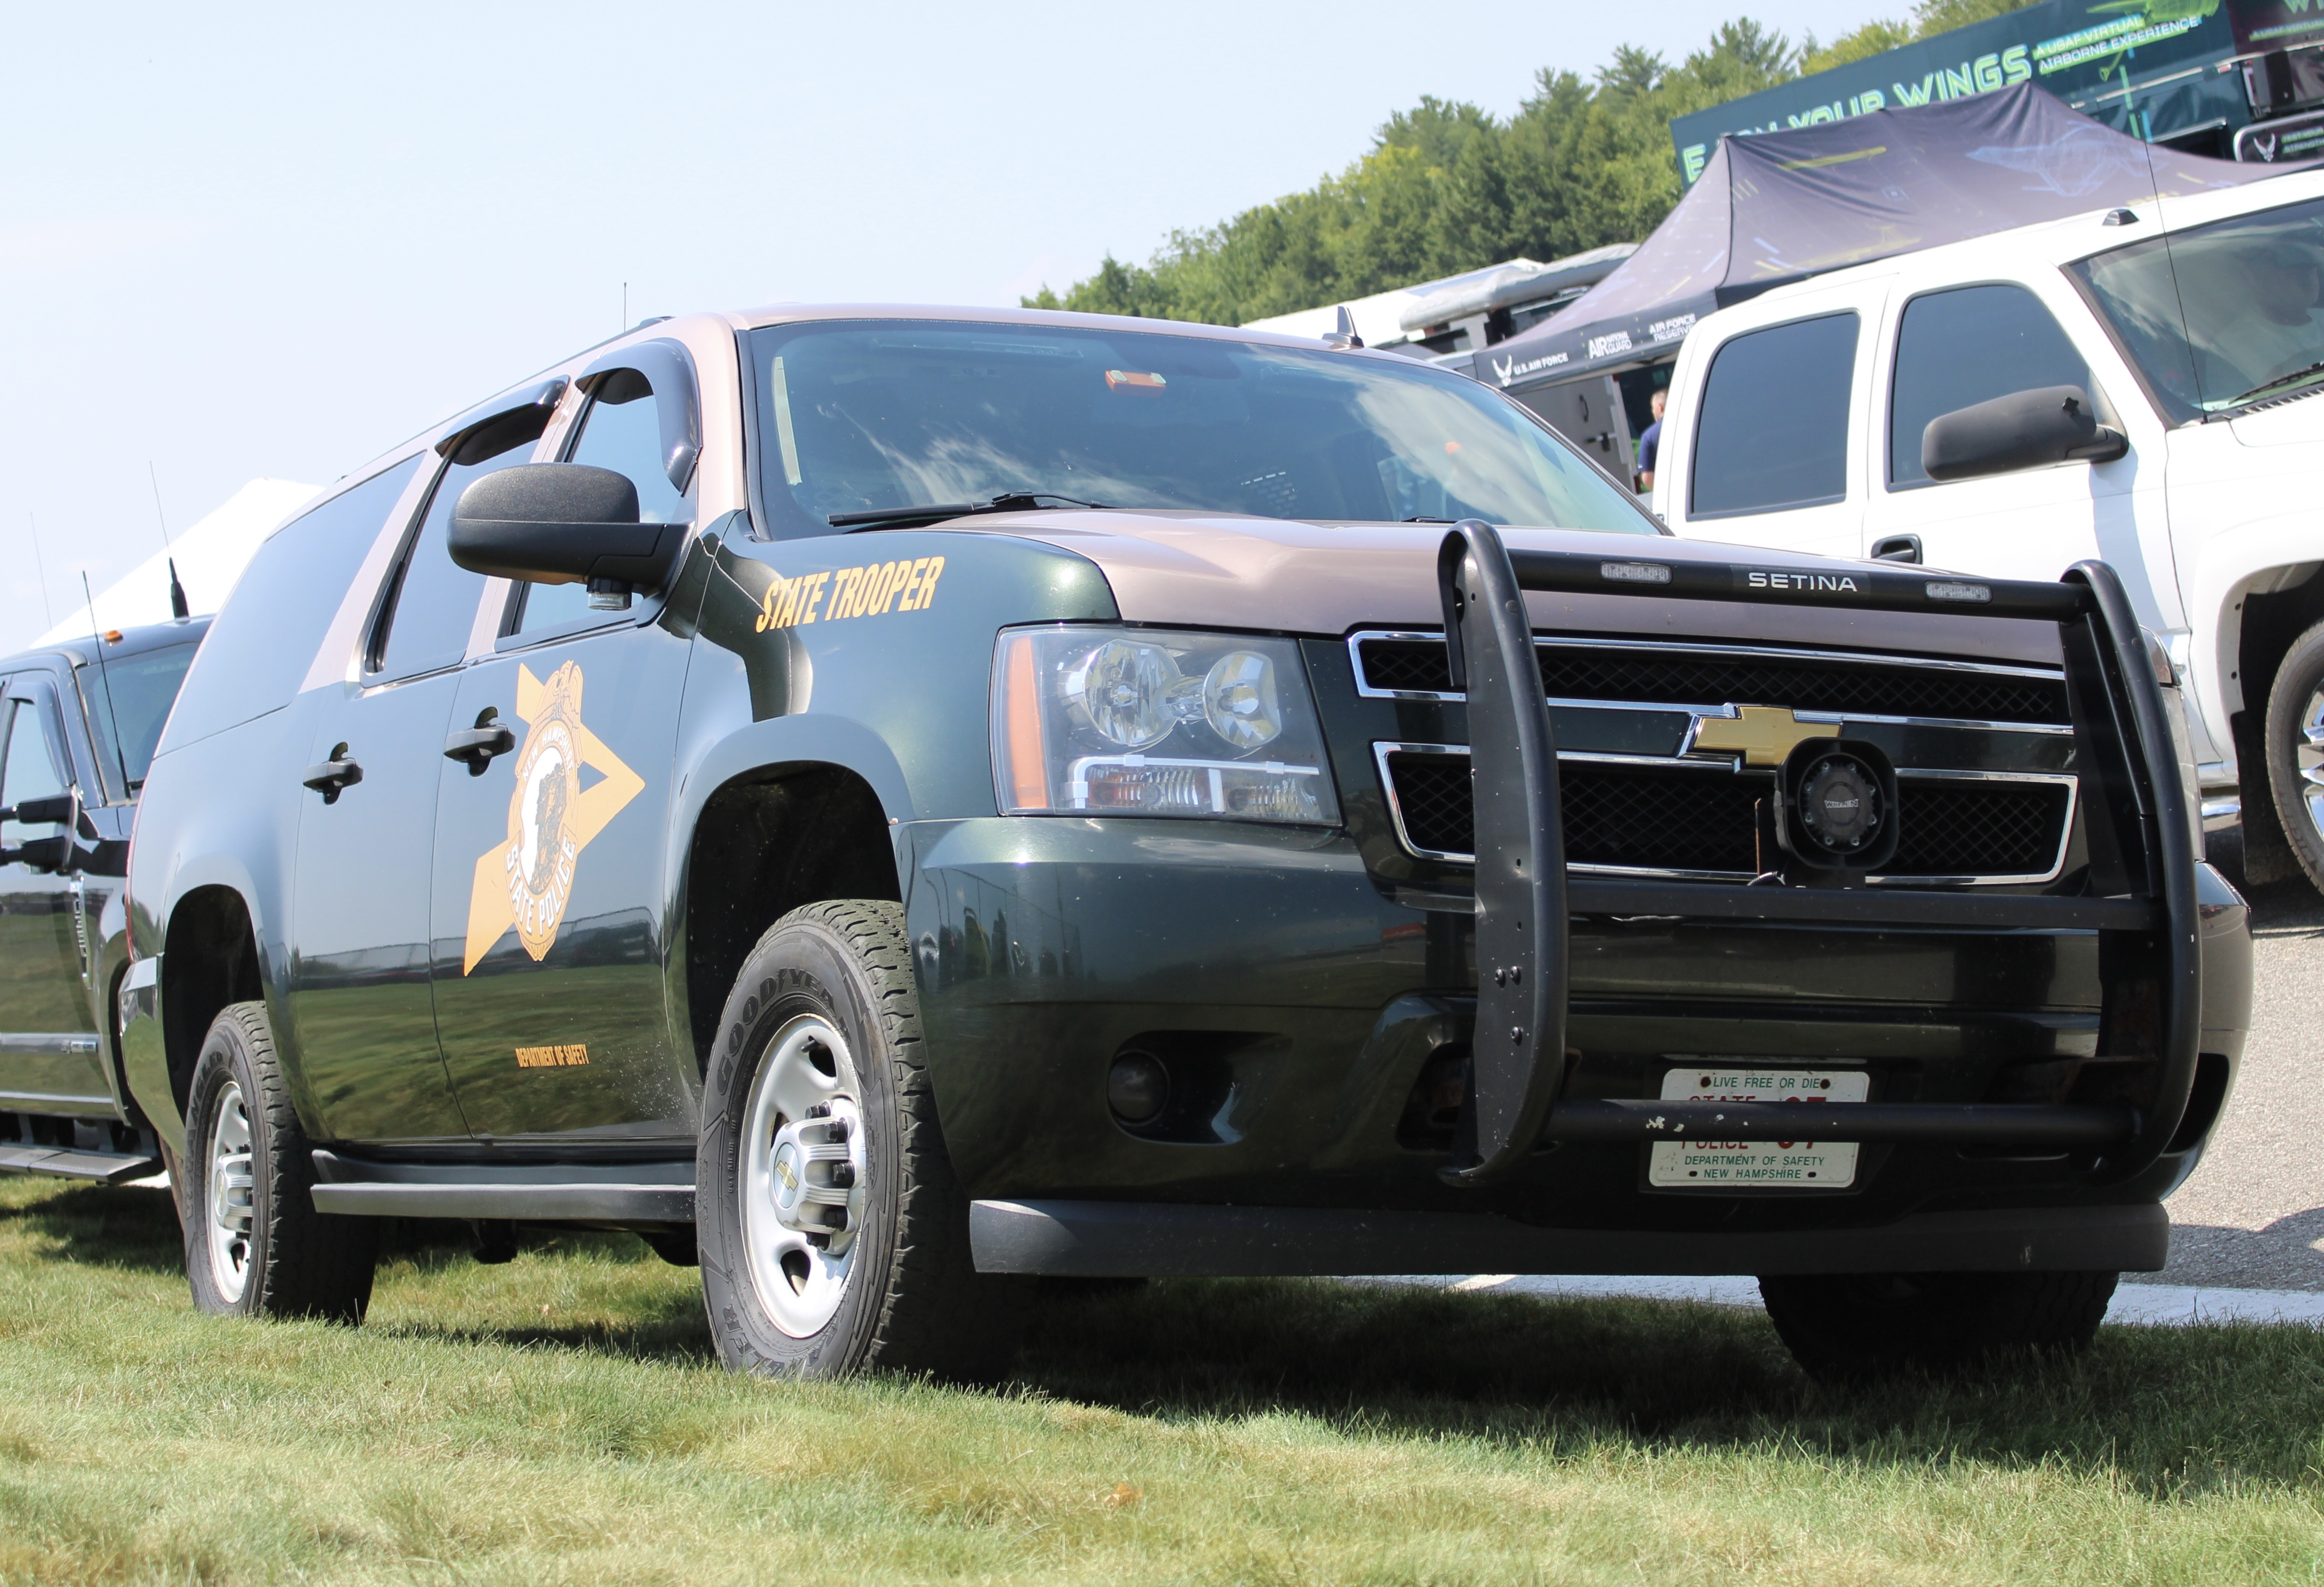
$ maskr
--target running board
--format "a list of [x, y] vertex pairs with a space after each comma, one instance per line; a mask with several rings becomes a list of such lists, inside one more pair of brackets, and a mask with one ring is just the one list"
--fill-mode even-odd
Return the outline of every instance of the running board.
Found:
[[503, 1167], [470, 1164], [424, 1164], [363, 1159], [318, 1149], [311, 1153], [318, 1179], [310, 1193], [318, 1213], [343, 1215], [628, 1223], [691, 1223], [695, 1217], [695, 1163], [690, 1160], [602, 1165], [543, 1164]]
[[12, 1145], [0, 1147], [0, 1172], [69, 1178], [115, 1186], [161, 1173], [164, 1166], [159, 1156], [94, 1151], [63, 1148]]

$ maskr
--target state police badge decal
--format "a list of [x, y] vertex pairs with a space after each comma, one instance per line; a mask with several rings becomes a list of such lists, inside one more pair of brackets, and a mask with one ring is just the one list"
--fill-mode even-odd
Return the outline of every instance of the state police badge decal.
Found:
[[[570, 900], [581, 852], [643, 789], [643, 781], [582, 722], [583, 675], [576, 663], [567, 660], [544, 682], [520, 663], [516, 714], [529, 727], [515, 760], [515, 787], [511, 796], [506, 838], [477, 858], [473, 877], [462, 973], [468, 974], [512, 927], [530, 958], [540, 963], [550, 950]], [[585, 791], [579, 783], [583, 765], [598, 773], [601, 779]]]

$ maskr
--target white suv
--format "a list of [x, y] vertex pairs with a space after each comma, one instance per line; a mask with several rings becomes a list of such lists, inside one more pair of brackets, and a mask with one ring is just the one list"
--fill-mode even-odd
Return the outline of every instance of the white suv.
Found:
[[2324, 365], [2324, 172], [2293, 172], [2265, 182], [2010, 231], [1814, 277], [1705, 318], [1689, 335], [1674, 367], [1652, 505], [1674, 531], [1690, 537], [1927, 564], [1996, 577], [2054, 579], [2074, 561], [2097, 556], [2114, 565], [2185, 683], [2209, 825], [2244, 818], [2249, 880], [2293, 875], [2292, 859], [2324, 889], [2324, 592], [2323, 403]]

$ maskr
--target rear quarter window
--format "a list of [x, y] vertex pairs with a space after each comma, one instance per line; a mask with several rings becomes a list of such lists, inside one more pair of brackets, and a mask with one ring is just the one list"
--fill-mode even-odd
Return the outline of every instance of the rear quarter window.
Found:
[[1727, 342], [1715, 354], [1704, 387], [1690, 467], [1688, 517], [1704, 519], [1809, 507], [1844, 500], [1849, 401], [1859, 326], [1856, 313], [1843, 312], [1748, 332]]
[[109, 801], [133, 798], [146, 775], [159, 738], [198, 646], [191, 642], [76, 666], [73, 671], [97, 761], [97, 770]]
[[197, 741], [283, 706], [297, 693], [343, 595], [421, 460], [415, 456], [341, 494], [280, 530], [261, 546], [230, 594], [197, 653], [156, 754]]

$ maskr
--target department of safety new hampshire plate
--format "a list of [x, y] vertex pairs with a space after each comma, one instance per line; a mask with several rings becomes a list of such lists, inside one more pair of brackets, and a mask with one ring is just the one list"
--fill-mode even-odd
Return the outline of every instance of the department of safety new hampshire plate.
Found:
[[[1859, 1147], [1856, 1143], [1803, 1140], [1791, 1141], [1729, 1142], [1700, 1140], [1658, 1142], [1650, 1147], [1649, 1184], [1658, 1187], [1846, 1187], [1854, 1182]], [[1824, 1071], [1745, 1068], [1715, 1062], [1665, 1072], [1660, 1100], [1789, 1103], [1802, 1107], [1802, 1134], [1815, 1131], [1821, 1103], [1866, 1102], [1868, 1094], [1868, 1074], [1859, 1070]]]

